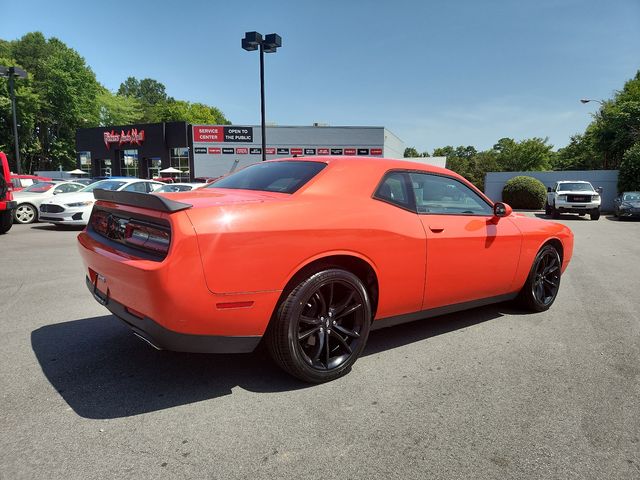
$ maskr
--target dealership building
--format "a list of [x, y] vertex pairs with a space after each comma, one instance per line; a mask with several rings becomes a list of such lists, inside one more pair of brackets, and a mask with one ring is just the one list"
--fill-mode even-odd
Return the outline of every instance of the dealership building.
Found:
[[[172, 167], [183, 173], [174, 175], [184, 181], [198, 177], [219, 177], [262, 159], [262, 145], [261, 130], [259, 126], [213, 125], [191, 125], [184, 122], [159, 123], [80, 129], [76, 133], [77, 166], [92, 176], [130, 176], [144, 178], [162, 177], [160, 170]], [[316, 125], [312, 126], [266, 126], [266, 159], [300, 156], [313, 156], [334, 155], [355, 157], [362, 156], [396, 158], [402, 158], [406, 146], [399, 138], [384, 127], [330, 126]]]

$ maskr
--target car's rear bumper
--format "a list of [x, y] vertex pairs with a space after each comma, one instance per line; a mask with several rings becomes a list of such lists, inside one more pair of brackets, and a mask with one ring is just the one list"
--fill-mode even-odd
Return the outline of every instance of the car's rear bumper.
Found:
[[138, 336], [155, 348], [180, 352], [201, 353], [245, 353], [252, 352], [261, 340], [262, 336], [231, 336], [209, 335], [196, 335], [177, 332], [167, 329], [149, 317], [140, 317], [133, 314], [122, 304], [97, 291], [87, 275], [86, 280], [87, 286], [98, 302], [103, 305], [125, 324]]

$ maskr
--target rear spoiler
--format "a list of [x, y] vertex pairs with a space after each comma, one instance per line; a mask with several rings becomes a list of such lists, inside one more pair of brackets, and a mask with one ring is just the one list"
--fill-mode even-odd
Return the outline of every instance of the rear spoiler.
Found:
[[193, 205], [168, 199], [162, 196], [144, 193], [106, 190], [102, 189], [94, 189], [93, 193], [96, 200], [101, 200], [110, 202], [153, 210], [164, 212], [171, 213], [191, 208]]

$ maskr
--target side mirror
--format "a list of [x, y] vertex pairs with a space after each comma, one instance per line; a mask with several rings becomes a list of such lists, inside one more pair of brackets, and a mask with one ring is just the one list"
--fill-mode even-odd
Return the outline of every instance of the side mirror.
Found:
[[600, 195], [601, 195], [604, 189], [604, 188], [600, 186], [601, 187], [597, 187], [596, 190]]
[[513, 210], [512, 209], [508, 204], [502, 202], [498, 202], [494, 204], [494, 216], [497, 217], [506, 217], [512, 214]]
[[552, 187], [547, 187], [547, 192], [550, 192], [548, 193], [552, 192]]

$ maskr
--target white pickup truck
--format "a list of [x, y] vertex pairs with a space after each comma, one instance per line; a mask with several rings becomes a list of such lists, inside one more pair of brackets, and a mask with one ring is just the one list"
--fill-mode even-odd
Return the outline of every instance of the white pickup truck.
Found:
[[559, 218], [560, 213], [577, 213], [581, 216], [589, 213], [591, 220], [598, 220], [600, 216], [601, 196], [588, 181], [557, 181], [554, 187], [547, 187], [547, 198], [545, 206], [545, 213], [555, 218]]

